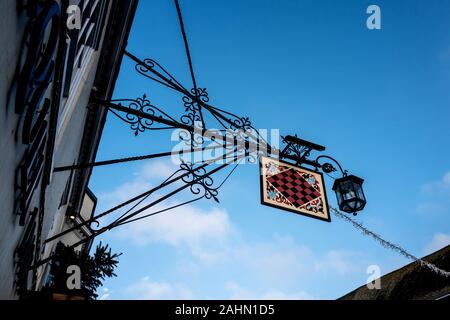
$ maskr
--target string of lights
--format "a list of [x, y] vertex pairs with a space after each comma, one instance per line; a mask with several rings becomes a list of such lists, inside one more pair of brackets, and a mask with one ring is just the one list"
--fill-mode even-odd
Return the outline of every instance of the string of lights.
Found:
[[334, 213], [336, 217], [340, 218], [352, 224], [355, 228], [360, 230], [365, 236], [370, 236], [378, 242], [384, 247], [392, 250], [402, 255], [408, 259], [412, 260], [419, 263], [423, 266], [428, 267], [432, 271], [439, 275], [446, 277], [450, 277], [450, 272], [441, 269], [435, 265], [422, 259], [418, 258], [407, 251], [400, 246], [382, 238], [381, 236], [370, 230], [361, 223], [353, 219], [349, 216], [341, 212], [335, 208], [331, 207], [330, 210]]

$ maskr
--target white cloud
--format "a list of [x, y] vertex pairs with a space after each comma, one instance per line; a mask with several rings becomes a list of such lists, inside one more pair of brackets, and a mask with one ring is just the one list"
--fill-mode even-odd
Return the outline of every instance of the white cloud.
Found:
[[128, 287], [125, 291], [126, 296], [131, 299], [140, 300], [165, 300], [169, 299], [178, 300], [186, 300], [193, 299], [194, 296], [191, 290], [182, 284], [173, 284], [166, 282], [155, 282], [151, 281], [149, 277], [144, 277], [137, 282]]
[[[320, 255], [313, 252], [308, 246], [298, 244], [290, 237], [275, 236], [263, 241], [250, 242], [240, 238], [229, 239], [218, 246], [209, 246], [202, 244], [192, 249], [190, 254], [194, 262], [189, 265], [191, 274], [202, 274], [197, 270], [207, 267], [221, 267], [231, 272], [235, 271], [239, 274], [245, 274], [256, 283], [262, 283], [267, 288], [278, 288], [282, 289], [291, 288], [293, 281], [301, 286], [306, 283], [311, 283], [312, 279], [324, 279], [330, 276], [346, 276], [360, 270], [365, 273], [366, 265], [364, 261], [364, 255], [358, 252], [342, 250], [332, 250]], [[265, 296], [283, 295], [275, 290], [269, 290]], [[196, 268], [197, 272], [191, 269]], [[241, 291], [242, 296], [246, 295]], [[263, 297], [263, 293], [258, 294]]]
[[257, 277], [268, 284], [282, 284], [289, 285], [294, 277], [296, 280], [307, 279], [313, 276], [331, 274], [346, 275], [357, 270], [361, 264], [363, 255], [357, 252], [341, 250], [334, 250], [328, 251], [321, 255], [316, 254], [307, 245], [299, 245], [290, 237], [285, 237], [275, 236], [269, 241], [265, 242], [247, 243], [243, 242], [233, 245], [226, 251], [226, 255], [221, 262], [231, 261], [250, 274]]
[[450, 172], [447, 172], [444, 176], [442, 180], [442, 181], [444, 185], [444, 186], [449, 187], [450, 187]]
[[239, 265], [242, 270], [268, 284], [283, 284], [287, 285], [292, 281], [292, 277], [301, 278], [305, 276], [312, 271], [310, 268], [315, 269], [315, 258], [313, 252], [306, 246], [298, 245], [290, 239], [276, 236], [272, 239], [267, 239], [270, 241], [248, 243], [241, 242], [231, 246], [228, 250], [223, 262], [230, 261]]
[[131, 181], [121, 184], [112, 191], [98, 194], [99, 201], [100, 205], [108, 207], [112, 206], [130, 199], [142, 193], [159, 184], [169, 177], [177, 169], [170, 162], [156, 161], [151, 161], [146, 163], [137, 171], [133, 173], [134, 179]]
[[[181, 259], [177, 268], [173, 269], [177, 274], [188, 277], [201, 278], [204, 273], [216, 272], [220, 275], [209, 285], [213, 287], [220, 286], [220, 282], [225, 283], [225, 288], [229, 295], [220, 294], [214, 298], [227, 299], [262, 299], [266, 300], [275, 299], [314, 299], [313, 295], [302, 289], [331, 277], [346, 277], [351, 273], [360, 270], [365, 273], [366, 265], [361, 254], [356, 252], [341, 250], [330, 250], [321, 255], [315, 254], [309, 247], [297, 244], [292, 238], [275, 236], [262, 242], [249, 242], [234, 236], [229, 236], [222, 239], [213, 246], [205, 237], [203, 240], [197, 239], [191, 245], [183, 246], [188, 240], [168, 237], [160, 241], [174, 244]], [[162, 298], [175, 298], [180, 297], [180, 290], [187, 288], [171, 285], [165, 280], [158, 279], [158, 282], [150, 282], [149, 278], [145, 278], [138, 283], [132, 286], [130, 291], [126, 291], [130, 296], [133, 291], [132, 297], [143, 296], [147, 299]], [[247, 289], [238, 285], [243, 276], [250, 285]], [[219, 274], [225, 271], [232, 279], [227, 279]], [[135, 233], [136, 238], [140, 238], [139, 233]], [[153, 232], [162, 232], [154, 228]]]
[[430, 215], [435, 215], [439, 214], [448, 213], [450, 209], [450, 172], [446, 172], [440, 180], [424, 184], [421, 189], [422, 189], [422, 193], [425, 198], [425, 200], [421, 202], [417, 205], [416, 210], [419, 214]]
[[433, 215], [434, 214], [439, 214], [445, 212], [447, 208], [447, 205], [442, 203], [431, 202], [425, 201], [427, 202], [422, 202], [417, 205], [416, 210], [419, 214], [425, 214], [423, 215], [429, 214]]
[[446, 173], [445, 173], [440, 180], [427, 183], [422, 186], [422, 192], [425, 194], [446, 193], [450, 192], [450, 171]]
[[355, 263], [361, 256], [361, 254], [356, 252], [351, 251], [339, 250], [332, 250], [327, 252], [324, 256], [318, 263], [320, 269], [326, 270], [330, 270], [337, 273], [341, 275], [345, 275], [353, 272], [357, 270], [357, 263]]
[[101, 295], [99, 294], [100, 298], [99, 296], [98, 300], [109, 300], [111, 295], [111, 293], [109, 289], [105, 287], [105, 288], [102, 289], [102, 291]]
[[265, 292], [259, 293], [246, 289], [234, 282], [229, 282], [225, 284], [225, 288], [230, 294], [229, 299], [234, 300], [311, 300], [315, 298], [305, 291], [301, 291], [292, 293], [288, 293], [278, 290], [270, 290]]
[[99, 198], [101, 199], [102, 205], [112, 206], [130, 199], [131, 198], [150, 189], [151, 188], [151, 184], [141, 179], [137, 179], [137, 180], [130, 182], [125, 183], [120, 186], [112, 191], [108, 193], [103, 194], [99, 194]]
[[165, 180], [177, 170], [180, 168], [176, 165], [169, 161], [158, 160], [160, 161], [150, 161], [145, 164], [142, 168], [137, 175], [138, 175], [147, 180], [155, 181], [163, 179], [161, 182]]
[[[223, 241], [231, 234], [233, 229], [226, 211], [222, 209], [214, 208], [208, 211], [190, 205], [186, 205], [146, 219], [144, 219], [137, 223], [132, 223], [118, 231], [118, 236], [123, 239], [130, 239], [134, 243], [141, 245], [156, 243], [165, 243], [176, 247], [187, 245], [194, 247], [198, 246], [201, 242], [216, 241]], [[151, 211], [157, 211], [163, 207], [156, 207]], [[145, 210], [142, 214], [146, 214]]]
[[424, 251], [428, 254], [432, 253], [450, 244], [450, 235], [448, 234], [440, 233], [436, 233], [433, 237], [432, 239], [427, 245]]

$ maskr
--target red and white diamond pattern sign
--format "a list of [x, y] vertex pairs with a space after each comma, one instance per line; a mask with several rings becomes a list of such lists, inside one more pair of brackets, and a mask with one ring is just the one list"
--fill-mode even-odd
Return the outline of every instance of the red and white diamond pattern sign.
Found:
[[277, 160], [269, 157], [261, 157], [260, 161], [261, 175], [261, 200], [262, 204], [272, 206], [280, 209], [294, 212], [300, 214], [327, 221], [331, 221], [329, 214], [325, 190], [323, 183], [323, 178], [321, 173], [313, 171]]

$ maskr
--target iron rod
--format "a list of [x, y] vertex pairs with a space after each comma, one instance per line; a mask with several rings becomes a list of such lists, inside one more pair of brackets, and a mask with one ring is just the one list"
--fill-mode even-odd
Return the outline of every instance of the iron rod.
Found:
[[83, 164], [64, 166], [55, 168], [53, 172], [59, 172], [72, 170], [77, 169], [82, 169], [109, 165], [136, 161], [152, 159], [156, 158], [169, 156], [177, 154], [186, 154], [193, 153], [199, 151], [205, 151], [218, 148], [224, 146], [218, 145], [212, 146], [202, 148], [186, 149], [175, 151], [165, 152], [133, 157], [118, 159], [114, 159]]

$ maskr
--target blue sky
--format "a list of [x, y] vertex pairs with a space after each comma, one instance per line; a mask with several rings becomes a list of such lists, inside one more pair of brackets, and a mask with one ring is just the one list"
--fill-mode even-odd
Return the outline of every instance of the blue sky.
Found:
[[[450, 242], [450, 125], [450, 3], [446, 1], [274, 1], [239, 0], [217, 1], [196, 0], [181, 2], [199, 87], [207, 87], [212, 104], [250, 118], [256, 128], [279, 129], [282, 135], [293, 134], [327, 146], [327, 154], [334, 156], [351, 172], [364, 178], [368, 206], [358, 217], [366, 226], [420, 257]], [[387, 249], [333, 216], [331, 224], [262, 206], [259, 199], [259, 166], [242, 165], [219, 192], [220, 204], [206, 200], [111, 231], [98, 239], [110, 244], [114, 251], [123, 252], [117, 272], [118, 277], [106, 281], [99, 294], [108, 299], [221, 299], [238, 298], [335, 299], [366, 282], [368, 265], [377, 264], [385, 274], [410, 262]], [[173, 1], [141, 0], [139, 6], [127, 49], [138, 57], [156, 59], [188, 87], [191, 82]], [[166, 159], [119, 165], [95, 169], [89, 186], [99, 198], [98, 212], [158, 184], [170, 174], [173, 165]], [[110, 116], [106, 124], [98, 155], [98, 160], [167, 151], [171, 148], [170, 134], [147, 132], [136, 137], [125, 124]], [[182, 97], [138, 75], [130, 61], [125, 58], [115, 92], [115, 98], [136, 97], [146, 93], [152, 102], [178, 118], [183, 112]], [[380, 5], [382, 17], [382, 30], [366, 29], [366, 8], [371, 4]], [[174, 204], [190, 195], [184, 194], [168, 202]], [[329, 204], [335, 205], [334, 194], [328, 190]]]

